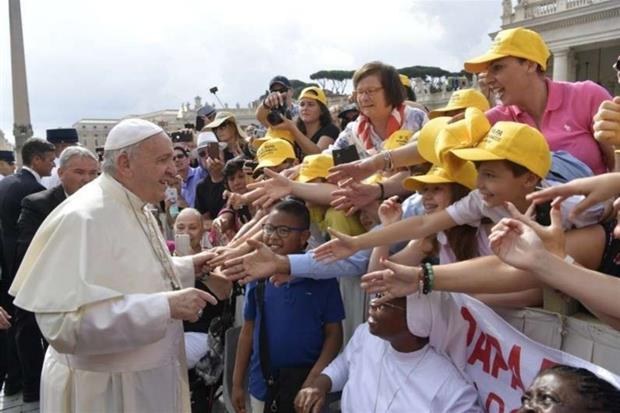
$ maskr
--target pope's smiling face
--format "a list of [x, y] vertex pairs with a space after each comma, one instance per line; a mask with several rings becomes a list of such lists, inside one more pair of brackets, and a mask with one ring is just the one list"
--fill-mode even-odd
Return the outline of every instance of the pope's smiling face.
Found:
[[176, 168], [173, 159], [174, 153], [171, 140], [166, 134], [162, 132], [146, 139], [139, 146], [128, 158], [128, 169], [126, 186], [134, 193], [145, 202], [156, 203], [164, 199], [164, 194], [167, 183], [173, 183], [176, 175]]

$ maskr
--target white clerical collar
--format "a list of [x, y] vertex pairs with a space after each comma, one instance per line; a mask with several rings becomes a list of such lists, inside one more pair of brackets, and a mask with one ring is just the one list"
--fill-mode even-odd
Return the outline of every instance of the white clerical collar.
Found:
[[38, 183], [41, 183], [41, 177], [36, 171], [31, 168], [30, 168], [27, 166], [22, 166], [22, 170], [23, 169], [31, 173], [35, 178]]
[[423, 347], [418, 350], [410, 352], [400, 352], [396, 350], [388, 343], [388, 348], [387, 350], [390, 355], [398, 360], [405, 362], [406, 361], [411, 362], [415, 360], [423, 357], [429, 349], [430, 347], [428, 343]]
[[105, 185], [112, 189], [114, 193], [120, 201], [124, 199], [130, 202], [131, 205], [140, 209], [141, 210], [147, 203], [140, 198], [135, 194], [125, 187], [118, 181], [113, 177], [104, 172], [99, 176]]

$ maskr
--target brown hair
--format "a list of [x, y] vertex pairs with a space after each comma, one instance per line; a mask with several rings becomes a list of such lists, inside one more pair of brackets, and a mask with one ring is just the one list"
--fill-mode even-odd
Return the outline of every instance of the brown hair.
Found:
[[[468, 225], [459, 225], [445, 231], [449, 246], [452, 250], [457, 260], [460, 261], [467, 260], [479, 256], [478, 246], [476, 238], [478, 229], [475, 227]], [[453, 203], [465, 197], [470, 192], [469, 188], [457, 183], [452, 183], [451, 186], [452, 203]]]
[[353, 74], [353, 85], [355, 89], [359, 82], [366, 77], [373, 75], [378, 75], [381, 83], [386, 101], [394, 107], [400, 106], [405, 100], [404, 90], [398, 73], [394, 67], [390, 65], [387, 65], [379, 61], [374, 61], [365, 64]]

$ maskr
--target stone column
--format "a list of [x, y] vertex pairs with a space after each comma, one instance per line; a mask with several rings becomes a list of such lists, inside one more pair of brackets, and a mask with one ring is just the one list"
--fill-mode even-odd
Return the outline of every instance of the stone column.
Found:
[[569, 76], [568, 75], [568, 61], [569, 49], [553, 50], [553, 80], [558, 81], [567, 81]]
[[16, 144], [15, 152], [17, 164], [21, 166], [21, 149], [25, 141], [33, 135], [32, 127], [30, 121], [29, 103], [28, 96], [22, 25], [21, 21], [20, 0], [9, 0], [10, 47], [11, 51], [12, 85], [14, 120], [14, 127], [13, 132]]

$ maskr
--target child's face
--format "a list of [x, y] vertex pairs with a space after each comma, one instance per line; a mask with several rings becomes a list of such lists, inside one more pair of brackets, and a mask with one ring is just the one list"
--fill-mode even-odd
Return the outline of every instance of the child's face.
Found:
[[452, 202], [451, 185], [447, 183], [445, 184], [427, 184], [423, 185], [419, 192], [422, 197], [423, 204], [426, 214], [430, 214], [447, 208]]
[[295, 253], [302, 251], [307, 241], [309, 234], [308, 230], [301, 228], [300, 220], [296, 217], [290, 214], [277, 210], [273, 210], [269, 215], [263, 227], [263, 242], [274, 252], [281, 255]]
[[228, 187], [231, 192], [236, 193], [242, 194], [247, 192], [247, 184], [246, 175], [243, 170], [239, 170], [232, 176], [227, 178], [227, 183]]
[[522, 204], [526, 195], [534, 189], [535, 181], [533, 178], [533, 174], [529, 173], [516, 177], [505, 161], [485, 161], [480, 163], [478, 168], [477, 187], [487, 207], [492, 207], [501, 206], [506, 202], [511, 202], [515, 204]]

